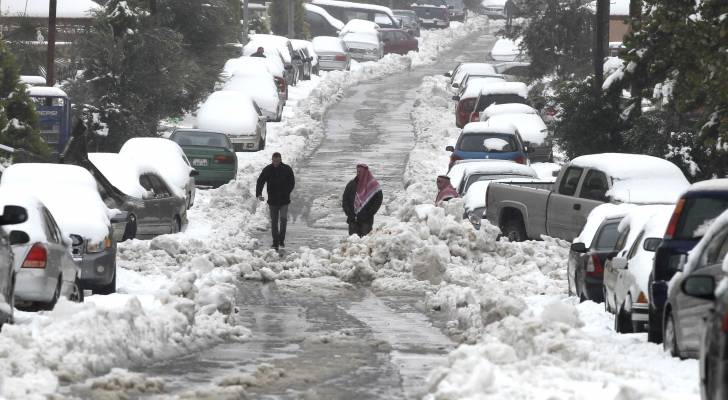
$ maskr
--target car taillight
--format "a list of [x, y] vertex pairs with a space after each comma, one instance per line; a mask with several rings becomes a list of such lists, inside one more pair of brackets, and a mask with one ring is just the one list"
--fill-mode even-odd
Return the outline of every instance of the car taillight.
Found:
[[595, 254], [591, 254], [591, 257], [587, 265], [587, 275], [595, 277], [599, 277], [603, 276], [603, 266], [600, 259], [599, 255]]
[[339, 54], [334, 57], [335, 62], [336, 61], [346, 61], [346, 55]]
[[672, 239], [676, 232], [678, 222], [685, 205], [685, 199], [681, 198], [676, 205], [668, 226], [665, 235], [664, 239]]
[[648, 302], [648, 300], [644, 292], [640, 292], [640, 293], [636, 302], [636, 303], [640, 303], [647, 304]]
[[37, 243], [32, 246], [21, 267], [22, 268], [46, 268], [47, 260], [47, 251], [44, 245], [40, 243]]
[[527, 159], [525, 156], [521, 155], [519, 155], [513, 160], [517, 163], [523, 164], [526, 165], [527, 163]]
[[233, 164], [234, 160], [233, 156], [227, 155], [216, 155], [213, 160], [215, 164]]
[[470, 121], [471, 122], [475, 122], [479, 121], [479, 112], [475, 111], [471, 114]]

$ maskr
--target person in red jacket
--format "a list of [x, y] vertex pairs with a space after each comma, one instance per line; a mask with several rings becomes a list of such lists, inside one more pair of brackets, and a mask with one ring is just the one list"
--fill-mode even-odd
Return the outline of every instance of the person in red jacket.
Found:
[[436, 205], [439, 206], [444, 202], [449, 200], [453, 198], [457, 198], [458, 196], [457, 190], [451, 185], [450, 178], [446, 175], [439, 175], [436, 181], [438, 192], [435, 202]]

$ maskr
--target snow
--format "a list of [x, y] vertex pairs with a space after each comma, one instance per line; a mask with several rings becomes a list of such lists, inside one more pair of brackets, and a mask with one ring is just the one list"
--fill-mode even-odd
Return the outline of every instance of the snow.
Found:
[[251, 97], [259, 107], [267, 113], [272, 119], [276, 116], [280, 100], [277, 88], [271, 75], [266, 72], [263, 74], [238, 71], [227, 81], [223, 87], [223, 91], [237, 91], [245, 94]]
[[728, 191], [728, 178], [719, 178], [717, 179], [711, 179], [698, 182], [691, 185], [686, 191]]
[[627, 17], [630, 15], [629, 10], [630, 0], [610, 0], [610, 16], [622, 16]]
[[[252, 57], [242, 56], [244, 57], [235, 58], [227, 60], [223, 68], [223, 73], [228, 76], [232, 76], [239, 72], [243, 73], [260, 74], [274, 74], [270, 71], [274, 64], [267, 61], [267, 58]], [[282, 70], [276, 72], [280, 73], [276, 76], [282, 76], [283, 72]]]
[[529, 105], [517, 103], [508, 103], [506, 104], [493, 104], [489, 106], [483, 111], [482, 116], [484, 121], [491, 117], [498, 115], [507, 114], [538, 114], [538, 111]]
[[465, 74], [480, 75], [492, 75], [496, 76], [499, 75], [495, 70], [492, 64], [484, 63], [463, 63], [458, 66], [457, 71], [453, 77], [452, 82], [461, 82]]
[[11, 165], [4, 171], [0, 182], [2, 186], [32, 194], [45, 204], [54, 217], [65, 236], [72, 234], [78, 234], [93, 242], [103, 241], [109, 233], [110, 219], [117, 212], [107, 208], [99, 195], [94, 178], [87, 170], [73, 165], [24, 163]]
[[616, 201], [643, 204], [661, 203], [666, 204], [674, 204], [682, 193], [689, 185], [687, 180], [677, 166], [670, 162], [656, 157], [638, 154], [614, 153], [604, 153], [577, 157], [571, 161], [571, 165], [587, 168], [596, 168], [612, 178], [612, 188], [606, 193]]
[[162, 175], [154, 171], [144, 171], [136, 165], [133, 160], [120, 154], [114, 153], [88, 153], [88, 158], [101, 173], [118, 189], [127, 195], [139, 198], [144, 198], [148, 197], [148, 191], [141, 186], [138, 178], [145, 172], [154, 172], [161, 177]]
[[291, 41], [294, 49], [301, 49], [305, 48], [308, 49], [309, 56], [313, 58], [311, 62], [313, 66], [318, 65], [318, 56], [311, 41], [295, 39]]
[[481, 91], [482, 95], [497, 94], [515, 94], [525, 99], [528, 97], [528, 89], [525, 83], [519, 82], [499, 82], [491, 83], [483, 87]]
[[485, 78], [471, 78], [468, 82], [468, 84], [465, 90], [461, 96], [462, 99], [476, 97], [480, 95], [482, 89], [492, 84], [493, 84], [505, 81], [503, 79], [495, 77], [487, 77]]
[[343, 38], [346, 34], [351, 33], [361, 33], [368, 34], [376, 36], [379, 28], [379, 25], [374, 22], [366, 20], [358, 19], [350, 19], [341, 30], [339, 36]]
[[539, 114], [500, 114], [487, 119], [488, 124], [499, 125], [509, 123], [516, 127], [523, 140], [532, 144], [539, 145], [544, 144], [548, 132], [547, 127], [541, 118]]
[[[19, 16], [35, 18], [48, 18], [49, 8], [49, 0], [3, 0], [0, 4], [0, 14], [4, 16]], [[93, 18], [93, 13], [104, 10], [102, 6], [95, 2], [90, 0], [57, 0], [57, 5], [56, 14], [57, 18], [75, 18], [88, 19]]]
[[488, 138], [484, 140], [483, 144], [486, 151], [504, 151], [510, 148], [510, 143], [504, 139], [498, 138]]
[[327, 36], [319, 36], [313, 38], [312, 42], [314, 46], [315, 51], [318, 53], [330, 52], [335, 53], [345, 53], [343, 42], [340, 38]]
[[272, 56], [268, 51], [275, 49], [281, 56], [286, 64], [290, 64], [292, 60], [288, 45], [291, 42], [287, 38], [279, 36], [264, 34], [257, 34], [252, 36], [250, 40], [243, 48], [243, 55], [247, 56], [257, 51], [258, 47], [263, 47], [266, 58]]
[[31, 86], [27, 88], [27, 91], [30, 96], [47, 97], [67, 97], [67, 94], [61, 89], [56, 87], [40, 86]]
[[500, 175], [504, 174], [530, 176], [537, 179], [538, 176], [535, 170], [529, 166], [510, 161], [498, 160], [485, 160], [480, 159], [476, 160], [462, 160], [455, 163], [447, 174], [450, 178], [451, 183], [453, 187], [458, 188], [463, 177], [476, 173], [486, 173], [496, 175]]
[[360, 3], [343, 1], [335, 0], [313, 0], [312, 4], [320, 6], [323, 5], [336, 6], [346, 8], [354, 8], [378, 11], [383, 13], [389, 16], [394, 20], [394, 16], [391, 9], [387, 7], [377, 5]]
[[516, 131], [514, 126], [510, 123], [500, 124], [491, 124], [487, 122], [482, 122], [479, 121], [467, 123], [464, 127], [462, 131], [463, 134], [472, 133], [498, 133], [515, 135]]
[[683, 275], [689, 275], [699, 264], [701, 255], [703, 255], [705, 247], [709, 245], [716, 235], [722, 231], [728, 223], [728, 210], [726, 210], [716, 218], [712, 222], [707, 230], [695, 247], [688, 253], [688, 257], [683, 268]]
[[195, 128], [224, 133], [230, 136], [236, 136], [247, 135], [252, 136], [256, 135], [256, 129], [258, 121], [258, 115], [253, 105], [253, 101], [250, 96], [242, 92], [225, 90], [213, 92], [203, 103], [200, 107], [197, 113], [197, 120]]
[[[45, 234], [42, 228], [41, 216], [39, 210], [44, 206], [38, 198], [28, 191], [12, 188], [0, 187], [0, 210], [3, 210], [5, 206], [12, 205], [20, 206], [25, 208], [28, 216], [27, 220], [23, 223], [6, 226], [3, 228], [8, 232], [15, 230], [22, 231], [28, 234], [30, 239], [29, 243], [47, 240]], [[16, 257], [15, 262], [16, 268], [20, 265], [21, 260]]]
[[573, 243], [583, 243], [588, 249], [590, 247], [599, 227], [604, 220], [608, 218], [622, 216], [626, 215], [630, 210], [638, 206], [628, 203], [614, 204], [610, 203], [606, 203], [598, 206], [591, 211], [584, 226], [578, 236], [573, 239]]
[[353, 47], [352, 44], [362, 44], [368, 47], [373, 48], [378, 48], [380, 43], [378, 38], [376, 34], [363, 33], [359, 32], [353, 32], [342, 35], [342, 40], [346, 43], [348, 47]]
[[47, 81], [45, 77], [41, 76], [29, 75], [21, 75], [19, 80], [29, 86], [45, 86]]
[[320, 15], [326, 19], [329, 23], [337, 29], [340, 30], [343, 28], [344, 24], [343, 22], [330, 15], [326, 10], [320, 7], [313, 4], [307, 3], [303, 3], [306, 10], [313, 12]]
[[514, 40], [506, 38], [498, 38], [490, 52], [492, 58], [497, 61], [515, 61], [524, 57], [519, 47], [521, 43], [521, 38]]
[[119, 154], [133, 161], [138, 167], [140, 171], [149, 172], [155, 172], [160, 174], [177, 196], [183, 198], [187, 198], [186, 190], [190, 182], [190, 173], [192, 169], [183, 151], [177, 143], [165, 138], [138, 137], [127, 140], [120, 150]]

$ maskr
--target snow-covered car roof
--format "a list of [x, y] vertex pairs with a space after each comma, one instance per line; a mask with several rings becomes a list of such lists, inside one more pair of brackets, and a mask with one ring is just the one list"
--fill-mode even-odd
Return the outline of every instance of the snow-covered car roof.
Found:
[[507, 134], [516, 135], [516, 129], [514, 125], [510, 123], [500, 124], [496, 124], [485, 122], [476, 121], [478, 122], [471, 122], [466, 124], [462, 130], [462, 134], [481, 133], [494, 133]]
[[169, 183], [174, 194], [182, 198], [186, 197], [185, 189], [190, 180], [190, 173], [193, 169], [190, 165], [181, 147], [174, 141], [164, 138], [142, 137], [128, 139], [118, 153], [133, 160], [142, 171], [157, 172]]
[[688, 188], [689, 183], [679, 168], [669, 161], [648, 155], [619, 153], [604, 153], [581, 156], [571, 161], [571, 165], [586, 168], [594, 168], [603, 172], [612, 178], [612, 188], [606, 193], [616, 201], [643, 204], [674, 204], [682, 193]]
[[378, 5], [360, 3], [343, 1], [335, 0], [313, 0], [313, 5], [322, 5], [337, 6], [339, 7], [365, 9], [376, 11], [386, 14], [393, 18], [394, 18], [394, 14], [390, 8]]
[[345, 47], [343, 42], [340, 38], [336, 37], [328, 36], [318, 36], [313, 38], [312, 42], [317, 53], [346, 53]]
[[485, 85], [481, 88], [481, 95], [500, 94], [514, 94], [524, 98], [528, 98], [528, 89], [525, 83], [521, 82], [513, 82], [502, 81], [498, 82], [495, 82]]
[[349, 33], [368, 33], [375, 34], [380, 27], [377, 23], [371, 21], [360, 19], [350, 19], [344, 26], [339, 33], [340, 38]]
[[589, 214], [586, 222], [579, 235], [574, 238], [572, 242], [575, 243], [584, 243], [587, 248], [590, 248], [595, 235], [600, 225], [605, 219], [610, 218], [624, 216], [633, 208], [638, 206], [628, 203], [615, 204], [611, 203], [604, 203], [594, 208]]
[[340, 31], [344, 27], [344, 23], [338, 19], [332, 16], [324, 9], [320, 7], [310, 3], [303, 3], [306, 10], [313, 12], [323, 17], [333, 26]]
[[145, 198], [148, 194], [147, 190], [142, 187], [139, 181], [139, 177], [146, 172], [152, 172], [161, 176], [154, 168], [148, 165], [146, 171], [141, 168], [135, 163], [133, 159], [117, 153], [88, 153], [88, 158], [94, 165], [109, 181], [113, 185], [127, 195], [139, 198]]
[[258, 114], [254, 107], [252, 98], [248, 95], [242, 92], [225, 90], [213, 92], [200, 107], [197, 114], [196, 128], [201, 129], [214, 131], [236, 136], [241, 135], [255, 135], [258, 121]]
[[109, 234], [110, 218], [118, 212], [111, 210], [105, 205], [98, 192], [96, 182], [92, 175], [84, 168], [74, 165], [43, 163], [23, 163], [12, 165], [5, 169], [0, 180], [0, 187], [27, 192], [35, 196], [44, 203], [51, 212], [65, 235], [78, 234], [94, 241], [101, 241]]
[[11, 205], [24, 207], [27, 211], [27, 220], [19, 224], [15, 224], [10, 227], [5, 228], [9, 230], [18, 230], [27, 233], [30, 238], [30, 242], [44, 242], [47, 238], [43, 227], [40, 211], [44, 204], [34, 195], [26, 190], [10, 187], [1, 186], [0, 189], [0, 211], [6, 206]]
[[279, 105], [280, 99], [278, 95], [278, 90], [272, 79], [260, 74], [250, 73], [240, 71], [229, 79], [223, 87], [223, 91], [236, 91], [244, 93], [251, 97], [259, 107], [270, 112], [276, 113]]
[[548, 132], [546, 125], [538, 114], [501, 114], [490, 117], [486, 121], [487, 123], [493, 125], [510, 123], [515, 126], [524, 141], [527, 141], [533, 144], [540, 145], [544, 143]]
[[478, 78], [474, 78], [469, 80], [467, 86], [462, 94], [461, 98], [473, 98], [479, 96], [483, 88], [489, 85], [501, 82], [504, 82], [504, 79], [497, 77], [482, 77]]
[[721, 178], [719, 179], [711, 179], [698, 182], [691, 185], [686, 191], [728, 191], [728, 178]]
[[504, 6], [507, 0], [483, 0], [481, 3], [481, 5], [485, 7], [494, 6]]
[[[3, 0], [0, 4], [0, 15], [8, 17], [49, 18], [49, 0], [35, 0]], [[104, 10], [102, 6], [95, 2], [90, 0], [57, 0], [56, 17], [64, 19], [89, 19], [93, 18], [95, 13]]]
[[[230, 77], [239, 72], [248, 73], [268, 74], [274, 76], [283, 77], [283, 64], [268, 61], [268, 58], [254, 57], [242, 56], [244, 57], [235, 58], [227, 60], [223, 69], [224, 75]], [[280, 71], [278, 68], [280, 65]]]
[[[256, 52], [259, 47], [263, 47], [264, 49], [265, 58], [274, 58], [275, 54], [270, 51], [275, 50], [285, 63], [291, 63], [291, 55], [287, 46], [286, 42], [282, 42], [277, 36], [269, 35], [264, 35], [260, 34], [253, 37], [243, 48], [243, 55], [248, 56]], [[287, 40], [286, 38], [281, 38]]]
[[519, 58], [522, 58], [523, 56], [519, 47], [521, 42], [521, 38], [514, 40], [506, 38], [499, 38], [495, 43], [492, 48], [490, 52], [491, 56], [496, 60], [501, 61], [513, 61]]
[[65, 97], [67, 96], [66, 92], [61, 89], [56, 87], [40, 86], [31, 86], [27, 88], [27, 91], [30, 96], [49, 97]]
[[482, 173], [503, 175], [504, 174], [524, 176], [534, 178], [538, 178], [536, 171], [529, 166], [506, 160], [495, 160], [490, 159], [486, 160], [477, 160], [477, 162], [455, 163], [447, 174], [450, 178], [451, 184], [457, 188], [463, 177], [476, 173]]
[[486, 119], [492, 117], [496, 115], [505, 114], [538, 114], [538, 111], [532, 107], [528, 105], [519, 103], [509, 103], [505, 104], [493, 104], [487, 107], [483, 112], [483, 114]]
[[704, 248], [714, 239], [715, 235], [722, 231], [728, 224], [728, 210], [726, 210], [714, 219], [701, 239], [692, 250], [688, 253], [688, 257], [684, 266], [683, 267], [683, 274], [689, 274], [697, 266], [700, 261], [700, 256], [703, 252]]
[[483, 63], [463, 63], [458, 66], [457, 71], [453, 77], [453, 82], [459, 82], [462, 80], [462, 76], [467, 73], [474, 74], [487, 74], [498, 75], [494, 68], [491, 64]]
[[342, 38], [346, 44], [355, 43], [371, 45], [375, 47], [379, 47], [379, 39], [376, 33], [350, 32], [343, 35]]

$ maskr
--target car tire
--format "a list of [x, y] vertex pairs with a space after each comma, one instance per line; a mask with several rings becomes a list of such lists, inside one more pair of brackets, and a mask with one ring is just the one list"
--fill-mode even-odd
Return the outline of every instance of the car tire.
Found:
[[653, 312], [650, 310], [648, 313], [648, 321], [647, 338], [648, 342], [658, 344], [662, 343], [663, 338], [662, 337], [662, 332], [657, 322]]
[[46, 310], [48, 311], [53, 310], [57, 302], [61, 292], [62, 278], [59, 276], [57, 284], [52, 298], [49, 302], [45, 303], [39, 303], [38, 305], [38, 309], [42, 310]]
[[528, 239], [526, 235], [525, 227], [521, 218], [514, 217], [507, 220], [502, 228], [503, 236], [507, 237], [511, 242], [520, 242], [524, 241]]
[[173, 220], [171, 225], [170, 234], [173, 234], [181, 232], [181, 221], [180, 216], [176, 215]]
[[124, 234], [122, 240], [123, 241], [136, 238], [137, 226], [137, 217], [133, 214], [129, 214]]
[[615, 332], [620, 333], [632, 333], [631, 315], [624, 310], [624, 306], [623, 305], [615, 315], [614, 318], [615, 327], [614, 328]]
[[74, 282], [74, 283], [72, 292], [68, 295], [68, 300], [75, 302], [82, 303], [84, 300], [84, 296], [80, 281], [78, 277], [77, 276]]
[[14, 299], [15, 277], [14, 272], [11, 279], [11, 284], [10, 289], [8, 295], [9, 299], [10, 313], [7, 315], [5, 315], [0, 318], [0, 331], [5, 323], [11, 324], [13, 323], [15, 306]]
[[664, 341], [663, 346], [664, 350], [669, 353], [673, 357], [678, 357], [682, 359], [679, 348], [677, 342], [676, 328], [672, 314], [668, 313], [666, 316], [665, 325], [663, 336]]

